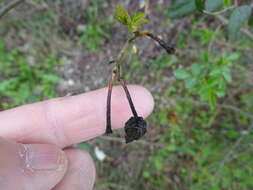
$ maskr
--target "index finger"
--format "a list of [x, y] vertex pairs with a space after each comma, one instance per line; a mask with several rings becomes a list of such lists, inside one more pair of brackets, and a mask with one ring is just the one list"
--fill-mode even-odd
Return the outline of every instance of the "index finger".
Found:
[[[9, 110], [0, 112], [0, 120], [1, 124], [0, 129], [0, 136], [16, 141], [24, 143], [52, 143], [62, 147], [88, 140], [97, 136], [101, 135], [105, 132], [106, 120], [106, 106], [107, 88], [102, 89], [75, 96], [59, 98], [33, 104], [26, 105]], [[112, 99], [112, 128], [117, 128], [122, 127], [132, 114], [123, 90], [121, 87], [118, 86], [113, 88]], [[147, 117], [153, 109], [153, 99], [150, 93], [143, 87], [129, 85], [129, 90], [130, 92], [137, 111], [140, 116]]]

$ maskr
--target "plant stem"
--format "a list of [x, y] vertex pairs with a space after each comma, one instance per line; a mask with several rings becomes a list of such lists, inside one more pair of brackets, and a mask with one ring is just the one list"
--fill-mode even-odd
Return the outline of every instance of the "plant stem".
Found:
[[176, 50], [175, 49], [174, 47], [170, 46], [164, 41], [158, 37], [149, 32], [145, 31], [136, 31], [133, 33], [137, 36], [135, 37], [142, 36], [147, 36], [153, 40], [159, 43], [160, 46], [164, 48], [167, 52], [169, 54], [174, 54]]
[[16, 7], [18, 5], [24, 1], [25, 0], [14, 0], [16, 1], [11, 1], [11, 2], [1, 9], [0, 10], [0, 19], [12, 9]]
[[[129, 42], [130, 43], [134, 40], [135, 40], [137, 36], [134, 36], [132, 37], [126, 41], [123, 47], [116, 58], [115, 61], [111, 61], [110, 63], [114, 63], [112, 71], [112, 76], [110, 81], [109, 84], [107, 98], [106, 115], [106, 132], [104, 133], [108, 134], [112, 133], [111, 118], [111, 97], [113, 85], [114, 82], [117, 75], [118, 80], [120, 80], [122, 75], [121, 72], [121, 60], [123, 55], [126, 51], [129, 46]], [[132, 111], [134, 110], [135, 115], [137, 115], [137, 114], [134, 108]], [[131, 101], [133, 107], [133, 104], [131, 98], [130, 96], [130, 101]], [[128, 94], [130, 95], [127, 89]]]
[[113, 71], [111, 79], [109, 83], [108, 93], [107, 98], [106, 115], [106, 134], [112, 133], [111, 120], [111, 96], [112, 92], [113, 84], [115, 80], [115, 75], [114, 71]]
[[146, 35], [152, 39], [159, 43], [159, 45], [163, 47], [167, 52], [169, 54], [174, 54], [175, 52], [175, 48], [172, 47], [167, 44], [166, 43], [166, 42], [156, 36], [155, 36], [151, 33], [148, 32]]
[[118, 80], [120, 80], [121, 76], [122, 76], [121, 65], [121, 61], [122, 57], [127, 50], [129, 46], [129, 44], [135, 40], [138, 36], [135, 35], [133, 36], [127, 40], [123, 46], [123, 47], [117, 56], [115, 60], [114, 66], [113, 67], [115, 71], [116, 69], [116, 72]]
[[131, 110], [134, 116], [134, 117], [138, 117], [138, 115], [135, 108], [129, 92], [125, 81], [123, 78], [120, 78], [120, 82], [124, 89], [129, 103]]

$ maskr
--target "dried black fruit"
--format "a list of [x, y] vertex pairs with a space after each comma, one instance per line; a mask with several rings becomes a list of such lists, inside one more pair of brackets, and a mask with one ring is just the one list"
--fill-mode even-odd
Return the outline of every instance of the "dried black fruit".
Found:
[[147, 129], [147, 124], [145, 120], [141, 117], [132, 117], [125, 123], [125, 127], [124, 127], [126, 135], [125, 136], [126, 143], [133, 142], [131, 141], [137, 140], [143, 136], [146, 133]]

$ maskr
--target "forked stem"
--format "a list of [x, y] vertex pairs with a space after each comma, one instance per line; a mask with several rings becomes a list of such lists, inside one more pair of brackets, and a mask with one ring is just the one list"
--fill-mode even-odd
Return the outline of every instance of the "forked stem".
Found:
[[157, 42], [166, 50], [168, 54], [172, 54], [175, 53], [175, 48], [170, 46], [164, 41], [151, 33], [146, 31], [137, 31], [133, 32], [134, 35], [129, 39], [127, 41], [119, 53], [115, 60], [111, 61], [110, 62], [110, 63], [114, 63], [112, 75], [112, 77], [109, 83], [109, 85], [107, 98], [106, 125], [106, 134], [112, 133], [111, 118], [111, 97], [113, 85], [114, 82], [117, 75], [117, 80], [119, 80], [126, 94], [130, 107], [134, 117], [134, 119], [138, 119], [135, 121], [140, 121], [141, 117], [138, 117], [138, 115], [135, 108], [129, 92], [125, 81], [122, 77], [121, 68], [121, 60], [124, 54], [129, 46], [129, 44], [133, 42], [137, 37], [142, 36], [147, 36]]

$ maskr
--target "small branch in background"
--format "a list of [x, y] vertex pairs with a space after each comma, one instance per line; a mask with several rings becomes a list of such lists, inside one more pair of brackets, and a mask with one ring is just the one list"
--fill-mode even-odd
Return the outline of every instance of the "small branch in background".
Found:
[[241, 135], [233, 145], [224, 157], [224, 158], [220, 163], [214, 175], [215, 177], [214, 179], [218, 177], [219, 177], [220, 171], [230, 159], [235, 154], [235, 150], [239, 147], [243, 139], [250, 134], [250, 133], [253, 128], [253, 121], [251, 121], [251, 123], [248, 128], [247, 131], [249, 133], [245, 134], [241, 134]]
[[[247, 117], [252, 120], [253, 120], [253, 118], [252, 114], [241, 109], [232, 105], [222, 104], [218, 104], [217, 107], [219, 108], [228, 109], [241, 114]], [[178, 97], [174, 99], [177, 101], [185, 102], [189, 102], [193, 104], [199, 105], [208, 106], [209, 104], [205, 102], [196, 101], [189, 98], [182, 98]]]
[[16, 0], [12, 1], [8, 4], [2, 8], [0, 10], [0, 19], [11, 10], [23, 2], [25, 1], [23, 0]]
[[[139, 145], [140, 145], [159, 148], [164, 148], [165, 145], [157, 143], [149, 142], [148, 142], [144, 140], [137, 140], [139, 141], [134, 141]], [[124, 144], [125, 144], [125, 140], [121, 138], [117, 137], [109, 136], [101, 136], [97, 138], [108, 141], [118, 142]], [[133, 143], [132, 145], [134, 145]]]
[[220, 11], [215, 12], [211, 12], [204, 10], [203, 12], [208, 15], [215, 15], [213, 16], [218, 15], [219, 15], [226, 12], [227, 11], [235, 8], [237, 6], [230, 6], [232, 7], [228, 7]]
[[31, 5], [35, 8], [39, 10], [45, 9], [49, 9], [50, 7], [49, 8], [48, 4], [44, 3], [46, 2], [42, 0], [43, 1], [39, 1], [39, 3], [37, 2], [32, 1], [34, 0], [26, 0], [26, 4], [27, 3]]
[[[253, 35], [250, 31], [245, 28], [241, 28], [240, 32], [241, 31], [243, 33], [252, 40], [253, 40]], [[229, 22], [226, 18], [221, 15], [213, 15], [224, 24], [227, 25]]]
[[218, 26], [215, 30], [213, 35], [212, 36], [208, 45], [208, 53], [211, 54], [212, 47], [213, 45], [217, 34], [221, 28], [222, 25], [221, 24], [219, 25]]

